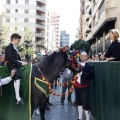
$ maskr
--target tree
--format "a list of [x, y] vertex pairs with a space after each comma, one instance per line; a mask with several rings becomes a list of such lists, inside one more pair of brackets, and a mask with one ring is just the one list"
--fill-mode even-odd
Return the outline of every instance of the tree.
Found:
[[32, 32], [33, 29], [29, 26], [25, 28], [24, 31], [24, 43], [23, 43], [17, 47], [19, 52], [21, 53], [21, 56], [25, 56], [26, 60], [29, 61], [30, 59], [30, 55], [31, 57], [34, 53], [33, 47], [34, 47], [32, 43], [33, 42], [33, 38], [35, 37], [33, 30]]
[[8, 42], [9, 37], [9, 33], [10, 29], [8, 26], [5, 25], [4, 17], [7, 21], [9, 18], [5, 12], [2, 12], [1, 16], [2, 20], [2, 31], [1, 32], [2, 34], [1, 47], [3, 50], [4, 51], [9, 41]]
[[87, 41], [81, 40], [76, 40], [71, 46], [72, 51], [73, 49], [78, 50], [81, 52], [82, 51], [87, 51], [85, 52], [89, 53], [91, 49], [90, 50], [91, 46]]

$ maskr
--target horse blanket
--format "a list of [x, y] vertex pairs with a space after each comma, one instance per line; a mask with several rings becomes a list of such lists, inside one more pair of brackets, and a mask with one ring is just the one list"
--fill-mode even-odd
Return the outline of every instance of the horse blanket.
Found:
[[[21, 85], [20, 90], [20, 94], [23, 99], [24, 100], [26, 104], [23, 106], [19, 105], [16, 103], [14, 87], [14, 81], [12, 80], [9, 84], [2, 86], [2, 96], [0, 96], [0, 120], [31, 120], [31, 76], [32, 64], [30, 64], [25, 66], [24, 66], [20, 68], [20, 70], [22, 74]], [[10, 72], [8, 70], [6, 66], [4, 67], [0, 67], [0, 74], [1, 78], [4, 78], [10, 76]]]

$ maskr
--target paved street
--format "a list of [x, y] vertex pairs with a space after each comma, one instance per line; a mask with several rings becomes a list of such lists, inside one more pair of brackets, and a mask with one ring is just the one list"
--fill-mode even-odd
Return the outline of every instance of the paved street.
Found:
[[[67, 101], [67, 97], [66, 96], [65, 104], [63, 105], [61, 105], [60, 100], [61, 97], [50, 95], [50, 102], [54, 104], [53, 106], [50, 106], [50, 110], [46, 110], [46, 115], [45, 113], [46, 119], [47, 120], [78, 120], [78, 113], [77, 106], [71, 105], [69, 105]], [[53, 91], [58, 91], [56, 92], [61, 93], [62, 89], [62, 87], [60, 86], [58, 86], [57, 89], [53, 89]], [[35, 114], [34, 113], [33, 118], [32, 120], [40, 120], [40, 116]], [[75, 94], [73, 90], [72, 97], [72, 102], [76, 101], [75, 100]], [[85, 120], [85, 115], [83, 112], [83, 120]], [[60, 82], [62, 82], [62, 78], [60, 78]], [[92, 117], [91, 115], [91, 120], [94, 120]]]
[[[68, 105], [67, 100], [66, 98], [65, 103], [66, 104], [62, 105], [60, 103], [60, 97], [55, 96], [51, 95], [50, 96], [50, 102], [54, 104], [54, 105], [50, 107], [50, 110], [46, 110], [46, 120], [77, 120], [78, 116], [77, 107], [75, 106]], [[35, 113], [32, 120], [40, 120], [39, 115], [35, 115]], [[63, 87], [59, 87], [58, 86], [57, 91], [59, 91], [59, 93], [61, 92], [61, 88]], [[74, 103], [74, 91], [72, 94], [72, 100]]]

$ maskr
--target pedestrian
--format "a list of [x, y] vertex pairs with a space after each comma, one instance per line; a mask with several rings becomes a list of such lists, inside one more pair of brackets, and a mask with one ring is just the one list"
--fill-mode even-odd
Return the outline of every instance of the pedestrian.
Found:
[[15, 75], [13, 78], [14, 82], [15, 96], [16, 96], [17, 104], [25, 105], [23, 104], [25, 104], [21, 97], [20, 96], [19, 91], [20, 87], [20, 83], [21, 75], [19, 68], [23, 65], [27, 65], [27, 64], [26, 62], [22, 62], [20, 56], [16, 47], [19, 43], [21, 38], [21, 36], [19, 34], [15, 33], [11, 35], [11, 42], [7, 47], [5, 53], [5, 59], [7, 62], [7, 66], [9, 70], [10, 71], [14, 69], [16, 70]]
[[[73, 72], [68, 68], [66, 68], [63, 72], [63, 77], [62, 75], [63, 79], [63, 83], [66, 83], [70, 81], [73, 77]], [[70, 89], [72, 85], [70, 84], [68, 85], [62, 86], [62, 94], [61, 101], [61, 105], [64, 105], [65, 96], [64, 92], [65, 93], [67, 89], [69, 90]], [[67, 101], [68, 99], [68, 104], [72, 104], [71, 96], [71, 92], [69, 95], [68, 93]]]
[[112, 42], [107, 51], [105, 55], [106, 59], [105, 61], [120, 61], [120, 41], [118, 39], [120, 38], [120, 34], [118, 30], [116, 29], [112, 29], [112, 31], [111, 29], [109, 33], [110, 39]]
[[75, 85], [76, 99], [78, 107], [79, 120], [82, 120], [82, 115], [84, 110], [85, 111], [86, 119], [86, 120], [90, 120], [90, 115], [89, 108], [90, 110], [89, 99], [89, 94], [90, 86], [90, 82], [94, 75], [94, 70], [92, 65], [88, 63], [87, 62], [87, 54], [86, 52], [82, 52], [80, 56], [80, 64], [82, 68], [82, 71], [78, 73], [77, 74], [78, 79], [77, 80], [74, 85]]
[[101, 53], [100, 60], [101, 62], [105, 60], [106, 60], [105, 54], [107, 53], [104, 51]]
[[4, 66], [5, 64], [5, 56], [6, 55], [2, 54], [0, 56], [0, 66]]
[[98, 54], [97, 55], [96, 53], [94, 62], [100, 62], [100, 58]]

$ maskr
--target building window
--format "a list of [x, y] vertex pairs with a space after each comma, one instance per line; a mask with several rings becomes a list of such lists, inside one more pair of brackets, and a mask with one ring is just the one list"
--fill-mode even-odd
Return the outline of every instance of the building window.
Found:
[[100, 18], [105, 9], [105, 2], [103, 2], [99, 9], [99, 18]]
[[24, 18], [24, 22], [28, 22], [30, 20], [28, 18]]
[[18, 18], [15, 18], [15, 21], [18, 21]]
[[26, 5], [29, 4], [29, 0], [25, 0], [25, 3]]
[[29, 13], [29, 9], [25, 9], [25, 13]]
[[11, 0], [6, 0], [6, 4], [10, 4], [11, 2]]
[[15, 27], [15, 31], [17, 31], [17, 27]]
[[6, 18], [6, 22], [10, 22], [10, 18]]
[[18, 4], [18, 0], [16, 0], [16, 4]]
[[15, 12], [18, 12], [18, 9], [15, 9]]
[[6, 13], [10, 13], [10, 9], [6, 9]]

